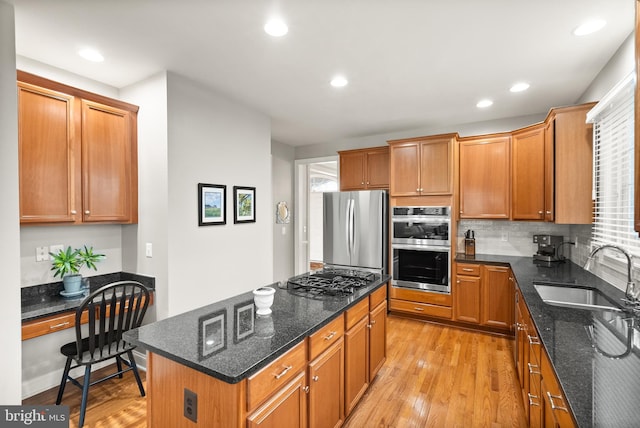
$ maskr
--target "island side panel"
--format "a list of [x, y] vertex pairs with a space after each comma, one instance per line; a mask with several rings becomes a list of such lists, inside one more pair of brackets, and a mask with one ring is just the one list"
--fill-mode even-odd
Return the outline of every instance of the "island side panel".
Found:
[[[149, 351], [148, 356], [147, 383], [147, 426], [157, 428], [191, 428], [195, 427], [218, 428], [245, 428], [246, 414], [246, 379], [236, 384], [230, 384], [210, 376]], [[184, 416], [184, 392], [185, 388], [197, 394], [197, 424]]]

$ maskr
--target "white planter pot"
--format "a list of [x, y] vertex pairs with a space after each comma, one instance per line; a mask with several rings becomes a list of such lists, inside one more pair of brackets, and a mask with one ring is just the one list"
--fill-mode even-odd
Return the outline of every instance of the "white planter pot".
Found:
[[256, 307], [256, 311], [257, 315], [267, 315], [271, 314], [271, 307], [273, 303], [274, 299], [275, 289], [271, 287], [262, 287], [253, 291], [254, 296], [254, 300]]

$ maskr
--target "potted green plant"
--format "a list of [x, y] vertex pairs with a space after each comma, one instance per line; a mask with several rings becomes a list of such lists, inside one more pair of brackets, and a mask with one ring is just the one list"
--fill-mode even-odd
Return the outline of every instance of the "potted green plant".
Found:
[[51, 270], [54, 271], [54, 277], [58, 277], [62, 278], [65, 291], [68, 295], [80, 293], [81, 287], [82, 277], [79, 271], [83, 266], [97, 270], [96, 263], [101, 260], [104, 256], [103, 254], [97, 254], [93, 252], [93, 248], [85, 246], [81, 249], [77, 249], [73, 250], [69, 245], [66, 250], [61, 250], [57, 253], [50, 253], [52, 260], [52, 266]]

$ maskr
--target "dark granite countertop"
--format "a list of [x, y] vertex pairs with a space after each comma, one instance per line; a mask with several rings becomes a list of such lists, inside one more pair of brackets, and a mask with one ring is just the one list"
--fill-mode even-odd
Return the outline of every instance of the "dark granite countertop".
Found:
[[[629, 313], [580, 309], [552, 306], [543, 302], [534, 287], [533, 283], [552, 283], [594, 287], [618, 302], [625, 295], [622, 291], [569, 261], [548, 267], [535, 265], [532, 257], [518, 257], [494, 255], [478, 255], [474, 258], [456, 254], [456, 261], [489, 264], [503, 264], [511, 267], [544, 347], [547, 351], [571, 409], [580, 427], [640, 427], [640, 412], [637, 405], [637, 398], [640, 391], [640, 354], [638, 350], [640, 333], [628, 319], [633, 316]], [[627, 348], [626, 337], [632, 337], [632, 353], [622, 358], [613, 358], [602, 355], [592, 345], [588, 330], [592, 331], [600, 350], [621, 356]]]
[[125, 339], [150, 351], [229, 383], [236, 383], [256, 372], [352, 306], [385, 284], [391, 278], [387, 275], [376, 275], [376, 280], [366, 287], [356, 289], [354, 294], [346, 296], [324, 296], [312, 298], [300, 296], [289, 290], [275, 286], [276, 291], [271, 316], [256, 316], [253, 304], [253, 293], [249, 292], [135, 329], [125, 333]]
[[[88, 294], [88, 291], [76, 297], [64, 297], [59, 293], [64, 289], [63, 282], [57, 282], [21, 288], [21, 320], [24, 322], [48, 316], [74, 311]], [[155, 289], [155, 279], [152, 277], [125, 272], [112, 273], [87, 277], [89, 285], [89, 291], [94, 291], [107, 284], [114, 282], [126, 280], [133, 280], [141, 283], [151, 290]]]

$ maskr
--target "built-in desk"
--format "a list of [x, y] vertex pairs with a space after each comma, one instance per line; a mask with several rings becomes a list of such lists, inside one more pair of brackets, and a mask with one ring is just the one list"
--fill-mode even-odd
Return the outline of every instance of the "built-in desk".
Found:
[[[152, 291], [150, 295], [150, 305], [153, 302], [155, 279], [151, 277], [123, 272], [94, 276], [88, 278], [90, 287], [87, 293], [73, 298], [66, 298], [60, 295], [60, 291], [64, 289], [61, 282], [52, 283], [22, 288], [21, 299], [22, 333], [22, 341], [74, 327], [76, 310], [88, 293], [94, 291], [107, 284], [118, 281], [131, 280], [140, 282]], [[85, 313], [81, 319], [81, 323], [86, 323], [89, 316]]]

